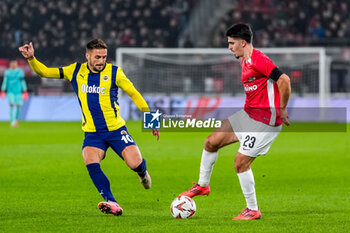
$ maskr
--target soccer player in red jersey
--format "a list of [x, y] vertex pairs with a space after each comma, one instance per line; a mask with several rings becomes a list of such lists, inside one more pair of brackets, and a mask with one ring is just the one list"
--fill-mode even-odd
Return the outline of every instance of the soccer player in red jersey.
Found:
[[208, 195], [210, 192], [209, 182], [213, 167], [218, 155], [218, 150], [223, 147], [236, 142], [240, 141], [240, 147], [235, 158], [234, 165], [247, 205], [245, 209], [236, 217], [232, 220], [245, 220], [258, 219], [262, 216], [257, 204], [254, 177], [250, 165], [258, 155], [265, 155], [282, 128], [282, 123], [289, 126], [287, 107], [289, 97], [291, 92], [290, 81], [289, 77], [280, 70], [265, 54], [258, 50], [254, 49], [252, 42], [253, 34], [249, 25], [240, 23], [232, 26], [228, 29], [226, 35], [228, 39], [228, 47], [233, 53], [236, 58], [242, 58], [241, 62], [242, 72], [242, 81], [246, 95], [246, 99], [244, 108], [231, 116], [223, 122], [222, 126], [213, 132], [206, 140], [201, 160], [199, 180], [191, 189], [180, 194], [181, 195], [192, 197], [199, 195]]

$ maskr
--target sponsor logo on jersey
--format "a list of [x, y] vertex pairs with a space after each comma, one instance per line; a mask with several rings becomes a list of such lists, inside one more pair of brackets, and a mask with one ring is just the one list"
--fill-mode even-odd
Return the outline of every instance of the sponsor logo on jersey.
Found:
[[257, 85], [247, 86], [249, 85], [245, 86], [244, 85], [244, 89], [246, 92], [253, 91], [257, 90]]
[[102, 79], [104, 80], [102, 81], [108, 81], [109, 80], [109, 76], [108, 75], [104, 75]]
[[248, 80], [250, 82], [254, 81], [255, 79], [256, 81], [256, 77], [249, 77]]
[[84, 84], [82, 84], [81, 87], [81, 92], [84, 93], [95, 93], [104, 95], [105, 93], [105, 87], [101, 87], [95, 86], [96, 85], [91, 86]]
[[127, 134], [128, 133], [124, 130], [122, 130], [121, 133], [123, 135]]

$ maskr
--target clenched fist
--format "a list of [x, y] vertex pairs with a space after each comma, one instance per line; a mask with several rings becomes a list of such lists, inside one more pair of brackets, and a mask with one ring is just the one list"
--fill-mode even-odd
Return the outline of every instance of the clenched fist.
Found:
[[20, 47], [19, 46], [19, 51], [22, 53], [23, 57], [30, 60], [34, 58], [34, 49], [31, 41], [29, 44], [26, 44]]

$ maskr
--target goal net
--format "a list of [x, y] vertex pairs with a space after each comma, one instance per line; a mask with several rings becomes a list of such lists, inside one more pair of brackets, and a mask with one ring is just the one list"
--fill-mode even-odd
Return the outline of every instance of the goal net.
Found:
[[[228, 49], [214, 49], [202, 48], [186, 49], [182, 48], [174, 49], [136, 48], [120, 48], [116, 50], [117, 61], [117, 65], [123, 68], [126, 74], [132, 81], [136, 87], [143, 95], [154, 96], [244, 96], [244, 91], [241, 79], [241, 73], [240, 60], [236, 59]], [[324, 48], [263, 48], [259, 49], [266, 54], [284, 72], [290, 77], [292, 88], [292, 96], [311, 97], [316, 97], [319, 101], [319, 107], [325, 107], [330, 90], [329, 77], [329, 62], [327, 62]]]

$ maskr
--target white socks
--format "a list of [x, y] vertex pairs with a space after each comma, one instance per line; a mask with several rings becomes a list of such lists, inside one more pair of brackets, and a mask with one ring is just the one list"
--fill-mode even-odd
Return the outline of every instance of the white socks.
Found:
[[203, 187], [205, 187], [209, 185], [210, 179], [214, 164], [217, 159], [218, 155], [218, 152], [209, 152], [204, 149], [202, 153], [201, 163], [200, 168], [200, 172], [198, 184]]
[[256, 195], [255, 190], [255, 186], [254, 177], [251, 169], [248, 169], [250, 170], [241, 173], [237, 173], [240, 183], [244, 196], [246, 200], [247, 206], [249, 209], [257, 211], [258, 209]]
[[[257, 211], [258, 209], [256, 195], [255, 190], [255, 186], [254, 177], [251, 169], [248, 169], [250, 170], [241, 173], [237, 173], [243, 193], [247, 203], [247, 208]], [[200, 172], [198, 184], [203, 187], [205, 187], [209, 185], [210, 180], [214, 164], [216, 161], [218, 156], [218, 152], [209, 152], [204, 149], [202, 155], [200, 168]]]

